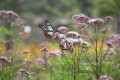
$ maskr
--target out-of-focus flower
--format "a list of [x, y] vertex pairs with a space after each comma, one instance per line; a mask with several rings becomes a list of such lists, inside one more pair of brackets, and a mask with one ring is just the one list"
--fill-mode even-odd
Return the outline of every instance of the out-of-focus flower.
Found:
[[112, 43], [110, 42], [108, 42], [106, 43], [108, 47], [112, 47]]
[[93, 26], [99, 26], [104, 23], [104, 20], [99, 18], [94, 18], [96, 19], [91, 19], [87, 22], [89, 23]]
[[67, 37], [76, 38], [80, 38], [80, 34], [77, 32], [73, 31], [69, 31], [66, 35]]
[[76, 14], [78, 15], [73, 15], [72, 19], [76, 22], [87, 22], [90, 18], [83, 14]]
[[75, 45], [80, 45], [80, 43], [79, 39], [67, 38], [66, 37], [67, 42], [68, 42]]
[[107, 30], [106, 29], [102, 29], [101, 31], [100, 29], [100, 33], [105, 34], [107, 33]]
[[32, 29], [31, 28], [30, 26], [24, 26], [24, 32], [26, 33], [30, 33]]
[[29, 75], [31, 76], [35, 76], [38, 75], [34, 72], [30, 72]]
[[55, 32], [53, 38], [58, 39], [59, 39], [60, 32], [59, 34], [59, 32]]
[[65, 39], [66, 38], [65, 34], [61, 34], [58, 32], [56, 32], [53, 37], [56, 39]]
[[100, 80], [112, 80], [112, 77], [104, 75], [100, 77]]
[[36, 58], [35, 61], [36, 64], [45, 64], [45, 60], [41, 58]]
[[108, 16], [104, 19], [106, 19], [106, 21], [110, 22], [114, 19], [110, 16]]
[[31, 52], [29, 50], [25, 50], [24, 49], [23, 54], [27, 54]]
[[50, 52], [48, 54], [48, 58], [53, 58], [61, 56], [60, 55], [60, 53], [57, 49], [56, 51]]
[[41, 50], [42, 53], [44, 53], [48, 51], [49, 50], [45, 47], [44, 46]]
[[5, 17], [12, 18], [10, 19], [15, 19], [19, 18], [19, 15], [12, 11], [1, 10], [0, 12], [0, 16]]
[[29, 76], [29, 72], [25, 69], [21, 69], [17, 71], [26, 76]]
[[2, 57], [1, 55], [0, 60], [1, 64], [4, 66], [10, 65], [11, 63], [10, 59], [9, 61], [7, 57]]
[[17, 76], [21, 75], [21, 72], [16, 72], [15, 75]]
[[70, 30], [66, 27], [62, 26], [57, 29], [60, 33], [65, 34]]
[[112, 57], [117, 55], [114, 49], [115, 48], [110, 48], [107, 53], [107, 54], [111, 59]]
[[117, 35], [111, 35], [107, 40], [107, 46], [109, 42], [109, 46], [110, 44], [115, 47], [116, 47], [120, 45], [120, 34], [115, 34]]
[[34, 62], [31, 61], [25, 61], [24, 63], [23, 61], [23, 66], [27, 68]]
[[11, 50], [9, 50], [5, 53], [9, 56], [12, 56], [13, 55], [13, 51]]

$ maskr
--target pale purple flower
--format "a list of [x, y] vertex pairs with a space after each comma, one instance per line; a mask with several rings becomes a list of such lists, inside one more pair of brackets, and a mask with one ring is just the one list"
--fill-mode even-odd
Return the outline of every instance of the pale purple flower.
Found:
[[108, 16], [104, 19], [106, 19], [106, 21], [110, 22], [114, 19], [110, 16]]
[[114, 49], [115, 48], [110, 48], [107, 53], [107, 54], [111, 59], [112, 57], [117, 55]]
[[34, 72], [30, 72], [29, 75], [31, 76], [35, 76], [38, 75]]
[[8, 50], [6, 53], [7, 55], [12, 56], [13, 55], [13, 51], [12, 50]]
[[25, 50], [24, 49], [23, 54], [27, 54], [31, 52], [29, 50]]
[[21, 69], [17, 72], [19, 72], [24, 75], [27, 76], [29, 76], [29, 72], [25, 69]]
[[67, 38], [66, 37], [67, 42], [68, 42], [75, 45], [80, 45], [80, 43], [79, 39]]
[[111, 35], [107, 40], [107, 46], [109, 42], [111, 44], [113, 45], [111, 46], [117, 46], [115, 47], [119, 46], [120, 42], [120, 34], [114, 34], [116, 35]]
[[1, 62], [3, 66], [6, 66], [11, 64], [11, 61], [7, 59], [9, 58], [1, 56], [0, 58], [0, 62]]
[[65, 34], [70, 30], [66, 27], [62, 26], [57, 29], [60, 33]]
[[6, 11], [5, 10], [1, 10], [0, 12], [0, 16], [2, 16], [6, 15]]
[[100, 77], [100, 80], [112, 80], [112, 77], [104, 75]]
[[12, 18], [15, 19], [19, 18], [19, 15], [16, 13], [12, 11], [1, 10], [0, 12], [0, 16], [4, 16], [3, 17], [5, 16], [12, 19]]
[[67, 37], [63, 34], [58, 33], [60, 32], [56, 32], [53, 37], [56, 39], [63, 39]]
[[59, 34], [59, 32], [55, 32], [53, 38], [58, 39], [59, 39], [60, 32]]
[[89, 23], [93, 26], [99, 26], [104, 23], [104, 20], [99, 18], [94, 18], [96, 19], [91, 19], [87, 22]]
[[48, 57], [51, 58], [55, 58], [60, 56], [60, 53], [57, 49], [56, 51], [50, 52], [48, 53]]
[[17, 76], [21, 75], [21, 72], [16, 72], [15, 75]]
[[45, 64], [45, 60], [41, 58], [36, 58], [35, 61], [36, 64]]
[[43, 53], [47, 52], [49, 50], [45, 47], [43, 47], [40, 51]]
[[79, 38], [80, 36], [81, 35], [77, 32], [73, 31], [69, 31], [66, 35], [68, 37], [75, 38]]
[[78, 15], [73, 15], [72, 19], [76, 22], [87, 22], [90, 18], [83, 14], [76, 14]]
[[23, 61], [23, 66], [27, 68], [28, 67], [34, 62], [30, 61], [25, 61], [24, 63]]

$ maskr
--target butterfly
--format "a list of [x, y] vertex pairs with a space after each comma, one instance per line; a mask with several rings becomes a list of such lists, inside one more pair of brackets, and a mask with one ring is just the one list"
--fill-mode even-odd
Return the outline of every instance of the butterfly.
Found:
[[74, 52], [74, 50], [71, 44], [72, 43], [70, 43], [66, 41], [62, 41], [61, 43], [60, 41], [60, 47], [62, 50], [66, 50], [70, 52]]
[[49, 38], [49, 39], [53, 37], [54, 33], [54, 30], [52, 26], [49, 22], [50, 21], [45, 20], [45, 25], [39, 25], [39, 26], [44, 32], [45, 37]]

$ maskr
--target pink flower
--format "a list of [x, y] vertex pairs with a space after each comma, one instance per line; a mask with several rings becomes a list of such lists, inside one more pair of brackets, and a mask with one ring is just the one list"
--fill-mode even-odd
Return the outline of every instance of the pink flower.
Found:
[[100, 80], [112, 80], [112, 78], [108, 76], [104, 75], [100, 77]]
[[57, 29], [60, 33], [65, 34], [70, 30], [66, 27], [62, 26]]
[[23, 54], [27, 54], [31, 52], [29, 50], [25, 50], [24, 49]]
[[34, 72], [30, 72], [29, 75], [31, 76], [35, 76], [38, 75]]
[[48, 51], [49, 50], [45, 47], [44, 46], [41, 50], [42, 53], [44, 53]]
[[60, 39], [59, 38], [60, 33], [59, 32], [55, 32], [53, 37], [56, 39]]
[[65, 35], [68, 37], [75, 38], [79, 38], [80, 36], [80, 34], [74, 31], [70, 31]]
[[60, 55], [60, 53], [57, 49], [56, 51], [50, 52], [48, 53], [48, 57], [51, 58], [59, 57]]
[[6, 11], [5, 10], [1, 10], [0, 12], [0, 16], [2, 16], [6, 15]]
[[11, 63], [10, 59], [9, 61], [7, 57], [2, 57], [1, 55], [0, 60], [0, 61], [4, 67], [5, 66], [12, 64]]
[[90, 18], [83, 14], [76, 14], [78, 15], [73, 15], [72, 19], [76, 22], [87, 22]]
[[6, 53], [7, 55], [12, 56], [13, 55], [13, 51], [12, 50], [8, 50]]
[[27, 62], [29, 61], [25, 61], [24, 63], [23, 61], [23, 66], [27, 68], [28, 67], [34, 62], [31, 61]]
[[99, 25], [104, 23], [104, 20], [99, 18], [94, 18], [96, 19], [91, 19], [87, 22], [89, 23], [93, 26], [101, 26]]
[[21, 72], [19, 73], [26, 75], [24, 76], [29, 76], [29, 72], [25, 69], [21, 69], [17, 72]]
[[45, 64], [45, 60], [41, 58], [36, 58], [35, 60], [36, 64]]
[[110, 16], [108, 16], [104, 19], [106, 19], [106, 21], [110, 22], [114, 19]]

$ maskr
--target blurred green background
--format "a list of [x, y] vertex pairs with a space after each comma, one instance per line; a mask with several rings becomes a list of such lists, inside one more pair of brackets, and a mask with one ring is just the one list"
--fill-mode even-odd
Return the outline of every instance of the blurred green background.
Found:
[[71, 17], [75, 14], [83, 13], [92, 18], [93, 17], [98, 18], [96, 17], [104, 18], [106, 16], [112, 16], [114, 19], [113, 24], [114, 22], [113, 27], [112, 29], [114, 33], [120, 33], [120, 0], [0, 0], [0, 10], [11, 10], [17, 13], [21, 16], [24, 21], [24, 24], [31, 27], [32, 29], [31, 33], [27, 34], [27, 37], [26, 42], [32, 42], [39, 43], [45, 41], [46, 39], [43, 34], [41, 29], [39, 29], [38, 25], [44, 23], [42, 22], [46, 19], [49, 20], [54, 27], [55, 29], [60, 26], [64, 25], [69, 27], [68, 24], [69, 26], [72, 22], [72, 21]]

